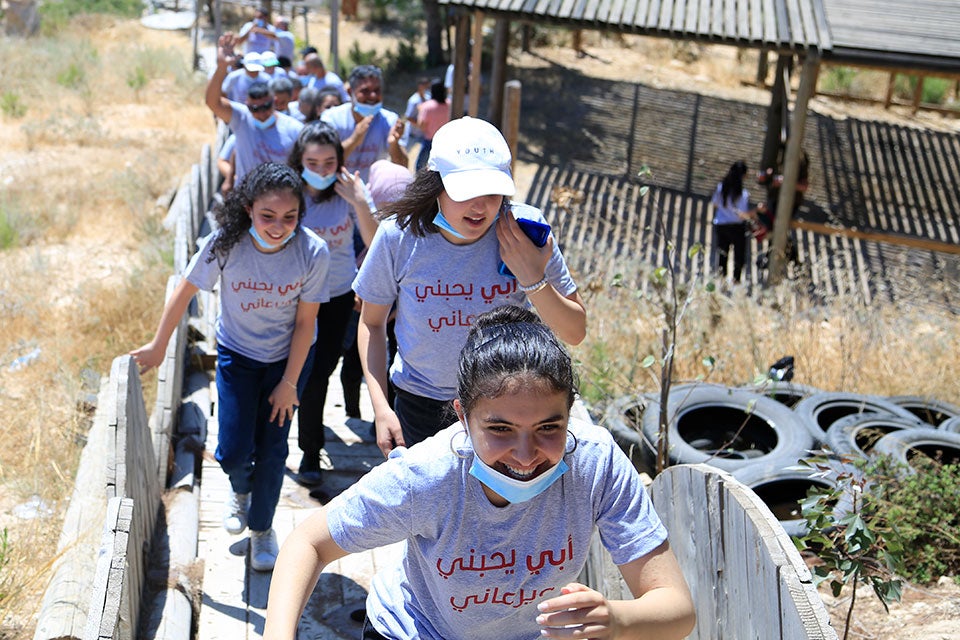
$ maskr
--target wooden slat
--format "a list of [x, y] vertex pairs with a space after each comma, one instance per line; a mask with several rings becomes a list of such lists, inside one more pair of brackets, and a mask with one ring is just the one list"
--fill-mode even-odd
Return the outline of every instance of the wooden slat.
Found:
[[686, 4], [685, 20], [682, 29], [687, 35], [697, 33], [699, 13], [700, 6], [704, 3], [704, 0], [688, 0]]
[[711, 9], [713, 7], [713, 3], [709, 1], [701, 0], [699, 7], [697, 29], [699, 33], [711, 33], [712, 16]]
[[761, 0], [762, 5], [763, 25], [763, 42], [769, 46], [775, 45], [778, 41], [776, 2], [779, 0]]
[[723, 21], [722, 36], [729, 39], [733, 39], [737, 37], [737, 27], [736, 0], [723, 0]]
[[679, 35], [684, 32], [687, 12], [687, 2], [695, 4], [696, 0], [676, 0], [673, 4], [670, 27], [670, 30]]

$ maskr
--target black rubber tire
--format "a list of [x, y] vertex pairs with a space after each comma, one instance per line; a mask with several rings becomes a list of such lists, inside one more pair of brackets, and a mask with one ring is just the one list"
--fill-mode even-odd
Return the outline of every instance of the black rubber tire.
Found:
[[760, 384], [754, 383], [742, 386], [743, 388], [758, 394], [763, 395], [779, 402], [790, 408], [794, 408], [799, 401], [816, 393], [822, 392], [822, 390], [808, 385], [804, 385], [791, 382], [787, 382], [771, 380], [768, 380]]
[[826, 433], [832, 423], [846, 416], [867, 413], [885, 413], [904, 418], [918, 420], [915, 416], [907, 410], [880, 396], [841, 392], [819, 392], [801, 400], [793, 409], [817, 445], [825, 443]]
[[808, 533], [806, 522], [802, 517], [799, 501], [806, 498], [808, 490], [812, 488], [821, 488], [830, 489], [836, 487], [836, 482], [831, 475], [814, 477], [814, 471], [809, 469], [799, 469], [776, 467], [752, 463], [732, 473], [735, 478], [755, 492], [758, 496], [770, 509], [788, 534], [794, 537], [799, 537]]
[[938, 430], [946, 432], [955, 433], [960, 434], [960, 417], [954, 417], [956, 418], [951, 418], [945, 421], [938, 426]]
[[920, 420], [936, 427], [948, 419], [960, 417], [960, 407], [950, 403], [927, 397], [906, 395], [888, 397], [888, 400], [897, 405], [908, 410]]
[[877, 442], [887, 434], [906, 429], [935, 429], [932, 425], [912, 419], [886, 414], [863, 413], [849, 415], [832, 423], [825, 434], [825, 443], [836, 455], [868, 458]]
[[[764, 463], [773, 466], [790, 466], [806, 455], [813, 443], [808, 433], [791, 410], [777, 401], [745, 390], [717, 385], [700, 385], [671, 390], [668, 402], [668, 435], [670, 447], [669, 456], [671, 464], [692, 463], [706, 463], [731, 472], [750, 463]], [[657, 443], [659, 427], [659, 411], [647, 411], [643, 415], [643, 434], [650, 443]], [[717, 451], [722, 445], [733, 442], [722, 451]]]
[[944, 464], [960, 464], [960, 434], [948, 432], [938, 429], [914, 429], [894, 432], [883, 437], [874, 448], [874, 455], [886, 454], [890, 456], [896, 461], [906, 465], [909, 469], [914, 469], [913, 461], [917, 456], [924, 455], [931, 458], [940, 455], [940, 461]]
[[606, 407], [601, 424], [610, 431], [615, 441], [633, 463], [637, 470], [652, 475], [655, 464], [655, 444], [646, 440], [642, 430], [642, 416], [648, 411], [659, 412], [659, 404], [645, 395], [627, 395], [612, 400]]

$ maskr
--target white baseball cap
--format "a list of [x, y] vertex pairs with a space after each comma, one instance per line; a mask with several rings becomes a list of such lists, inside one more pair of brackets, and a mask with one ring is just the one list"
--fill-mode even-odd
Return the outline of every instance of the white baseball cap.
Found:
[[510, 170], [511, 154], [507, 143], [497, 128], [483, 120], [466, 116], [441, 126], [434, 136], [427, 164], [427, 169], [439, 172], [447, 195], [454, 201], [460, 202], [484, 195], [496, 195], [513, 196], [516, 190]]
[[243, 65], [246, 70], [252, 72], [259, 72], [264, 70], [260, 54], [256, 52], [249, 52], [243, 56]]
[[261, 64], [265, 67], [275, 66], [279, 65], [279, 60], [275, 52], [271, 51], [263, 51], [260, 55]]

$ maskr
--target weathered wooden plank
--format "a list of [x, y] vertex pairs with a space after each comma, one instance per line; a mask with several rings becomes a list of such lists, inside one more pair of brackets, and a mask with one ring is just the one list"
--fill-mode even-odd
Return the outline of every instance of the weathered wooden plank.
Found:
[[775, 3], [778, 0], [761, 0], [761, 10], [763, 18], [763, 42], [770, 46], [774, 46], [778, 42], [777, 17]]

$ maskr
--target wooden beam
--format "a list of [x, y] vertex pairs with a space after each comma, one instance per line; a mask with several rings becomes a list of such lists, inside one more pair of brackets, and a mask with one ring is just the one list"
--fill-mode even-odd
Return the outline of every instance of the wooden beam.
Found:
[[498, 18], [495, 24], [493, 62], [490, 84], [490, 97], [488, 113], [488, 120], [498, 127], [502, 127], [503, 111], [503, 99], [504, 91], [503, 86], [506, 81], [507, 71], [507, 63], [509, 48], [510, 20], [503, 18]]
[[795, 229], [827, 235], [837, 235], [850, 238], [909, 247], [923, 250], [960, 255], [960, 245], [930, 239], [891, 233], [887, 233], [831, 226], [825, 224], [799, 220], [792, 220], [790, 226]]
[[482, 53], [483, 43], [483, 28], [484, 12], [475, 10], [474, 15], [472, 51], [470, 66], [468, 68], [472, 71], [469, 74], [469, 115], [472, 117], [477, 117], [479, 110], [479, 105], [480, 95], [482, 91], [481, 82]]
[[451, 62], [454, 66], [453, 94], [451, 100], [451, 119], [456, 119], [464, 116], [464, 100], [466, 91], [467, 71], [467, 52], [469, 44], [469, 37], [470, 15], [465, 12], [459, 12], [456, 18], [456, 33], [454, 53]]
[[799, 88], [791, 121], [790, 131], [788, 135], [784, 162], [783, 181], [780, 188], [775, 218], [769, 278], [770, 284], [777, 284], [786, 273], [786, 247], [793, 210], [799, 171], [799, 167], [809, 102], [815, 91], [819, 65], [819, 52], [812, 51], [807, 56], [803, 63]]
[[504, 124], [501, 130], [508, 144], [511, 154], [511, 174], [516, 163], [516, 157], [518, 146], [521, 94], [522, 85], [519, 80], [511, 80], [504, 84], [504, 102], [503, 113]]

